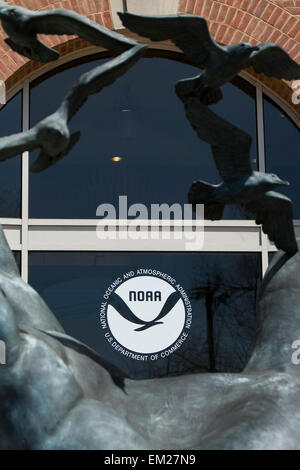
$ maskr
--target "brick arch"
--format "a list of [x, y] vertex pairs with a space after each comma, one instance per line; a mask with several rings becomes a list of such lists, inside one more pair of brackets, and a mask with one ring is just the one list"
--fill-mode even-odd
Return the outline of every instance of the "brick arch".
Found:
[[[284, 48], [294, 60], [300, 64], [300, 0], [179, 0], [178, 13], [190, 13], [203, 16], [207, 19], [211, 33], [217, 41], [223, 44], [232, 44], [240, 42], [248, 42], [255, 45], [261, 42], [275, 42]], [[269, 78], [262, 74], [256, 74], [252, 68], [246, 71], [251, 76], [258, 82], [265, 86], [285, 102], [296, 114], [300, 117], [300, 105], [293, 104], [291, 99], [293, 91], [291, 82]]]
[[[76, 11], [94, 21], [112, 30], [113, 28], [111, 9], [109, 0], [63, 0], [59, 1], [55, 0], [6, 0], [8, 4], [22, 6], [32, 10], [41, 11], [59, 8], [63, 8]], [[10, 91], [14, 86], [37, 70], [43, 67], [44, 64], [26, 59], [10, 49], [3, 40], [7, 36], [0, 25], [0, 80], [5, 82], [6, 91]], [[71, 54], [76, 50], [82, 50], [87, 49], [92, 46], [85, 41], [71, 36], [62, 35], [62, 36], [55, 35], [47, 36], [41, 35], [41, 39], [48, 45], [59, 51], [62, 57]]]
[[300, 0], [273, 0], [273, 3], [278, 4], [276, 5], [280, 6], [287, 11], [293, 14], [293, 15], [300, 16]]
[[[231, 44], [244, 41], [256, 44], [260, 42], [269, 41], [275, 42], [284, 47], [295, 60], [300, 64], [300, 14], [297, 9], [300, 5], [300, 0], [173, 0], [178, 2], [178, 13], [191, 13], [204, 16], [207, 20], [212, 34], [218, 42], [225, 44]], [[20, 5], [33, 10], [44, 10], [58, 8], [64, 8], [73, 10], [108, 28], [113, 29], [112, 0], [5, 0], [10, 4]], [[27, 60], [11, 50], [3, 40], [6, 35], [0, 26], [0, 80], [5, 81], [6, 92], [10, 91], [26, 78], [30, 77], [37, 70], [41, 69], [46, 66], [38, 62]], [[296, 114], [300, 117], [300, 106], [292, 103], [292, 83], [268, 78], [262, 74], [256, 74], [253, 69], [248, 69], [247, 73], [270, 90], [285, 102]], [[76, 51], [91, 51], [94, 46], [76, 37], [51, 35], [42, 37], [45, 42], [59, 51], [61, 57], [72, 57]], [[154, 43], [151, 47], [173, 50], [177, 50], [172, 44], [165, 42], [161, 44]], [[122, 34], [133, 36], [128, 31], [121, 29]]]

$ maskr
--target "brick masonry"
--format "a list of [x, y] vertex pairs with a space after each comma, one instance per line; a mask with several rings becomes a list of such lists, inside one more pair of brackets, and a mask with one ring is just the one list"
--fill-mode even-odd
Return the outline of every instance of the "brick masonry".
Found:
[[[217, 41], [224, 44], [231, 44], [244, 41], [254, 44], [261, 42], [275, 42], [285, 48], [295, 61], [300, 62], [300, 0], [178, 0], [178, 13], [190, 13], [203, 16], [207, 19], [211, 32]], [[111, 29], [112, 25], [112, 18], [110, 0], [7, 0], [7, 3], [23, 6], [30, 9], [43, 11], [49, 9], [64, 8], [76, 11], [94, 21]], [[44, 65], [40, 63], [27, 60], [12, 51], [3, 40], [6, 35], [0, 27], [0, 80], [5, 81], [7, 92]], [[267, 78], [263, 74], [257, 75], [252, 69], [248, 69], [247, 73], [266, 86], [285, 101], [300, 117], [300, 105], [293, 105], [291, 99], [292, 92], [291, 83]], [[46, 43], [59, 51], [61, 56], [72, 55], [75, 51], [88, 49], [92, 46], [85, 41], [74, 37], [53, 35], [42, 38]], [[123, 30], [119, 31], [127, 33]]]
[[[58, 8], [63, 8], [75, 11], [108, 28], [112, 29], [112, 18], [109, 0], [64, 0], [60, 1], [52, 0], [7, 0], [7, 3], [25, 7], [29, 9], [43, 11]], [[37, 70], [44, 66], [43, 64], [34, 61], [30, 61], [11, 50], [3, 40], [7, 36], [0, 26], [0, 80], [4, 81], [6, 86], [6, 90], [9, 91], [19, 83]], [[46, 36], [41, 35], [41, 39], [48, 45], [59, 51], [61, 57], [72, 54], [76, 51], [90, 48], [92, 46], [85, 41], [75, 37], [63, 35], [61, 36], [54, 35]]]
[[[222, 44], [233, 44], [239, 42], [248, 42], [254, 45], [260, 42], [274, 42], [285, 48], [292, 58], [300, 64], [300, 0], [195, 0], [179, 0], [179, 13], [190, 13], [203, 16], [207, 19], [210, 29], [215, 39]], [[292, 83], [283, 80], [271, 79], [262, 74], [256, 74], [252, 68], [246, 72], [272, 91], [287, 103], [300, 117], [300, 105], [293, 105], [291, 100], [292, 92]]]

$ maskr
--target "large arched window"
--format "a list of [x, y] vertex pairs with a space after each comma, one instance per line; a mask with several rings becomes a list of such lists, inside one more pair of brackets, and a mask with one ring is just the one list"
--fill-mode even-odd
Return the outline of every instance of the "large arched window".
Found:
[[[200, 371], [240, 371], [247, 362], [253, 347], [255, 327], [254, 316], [257, 292], [271, 252], [276, 250], [259, 227], [236, 207], [227, 208], [223, 220], [205, 223], [203, 250], [188, 249], [171, 234], [181, 229], [172, 221], [167, 225], [159, 218], [150, 229], [157, 231], [157, 239], [116, 239], [99, 240], [96, 236], [98, 204], [109, 203], [118, 206], [118, 197], [126, 194], [129, 204], [142, 203], [149, 207], [151, 203], [186, 204], [188, 190], [194, 180], [201, 179], [214, 183], [220, 182], [209, 145], [199, 140], [185, 116], [183, 105], [173, 92], [176, 80], [197, 74], [197, 68], [182, 62], [153, 51], [150, 56], [141, 60], [124, 76], [97, 95], [90, 98], [71, 123], [71, 131], [81, 130], [81, 139], [66, 158], [40, 174], [29, 174], [29, 163], [37, 157], [37, 152], [22, 154], [22, 163], [19, 157], [2, 164], [7, 186], [13, 188], [17, 197], [7, 197], [0, 216], [10, 245], [21, 258], [21, 274], [45, 299], [68, 333], [82, 340], [134, 377], [139, 378]], [[193, 332], [177, 353], [159, 362], [146, 365], [129, 361], [101, 342], [97, 330], [97, 316], [101, 293], [117, 274], [140, 266], [162, 270], [178, 278], [190, 296], [193, 308]], [[295, 219], [298, 219], [296, 150], [300, 139], [299, 129], [289, 113], [258, 84], [242, 75], [223, 87], [224, 100], [212, 107], [214, 111], [252, 136], [251, 158], [254, 169], [275, 172], [292, 183], [290, 194], [294, 199]], [[88, 56], [52, 69], [44, 75], [37, 74], [23, 84], [19, 91], [0, 112], [7, 127], [2, 127], [2, 135], [19, 131], [23, 117], [22, 127], [24, 131], [58, 108], [63, 96], [80, 74], [110, 58], [102, 54]], [[118, 233], [127, 229], [130, 221], [104, 221], [111, 231]], [[193, 221], [184, 221], [184, 228], [193, 231]], [[146, 233], [151, 227], [146, 218], [141, 224]], [[5, 114], [9, 110], [15, 118], [7, 118]], [[167, 230], [169, 238], [162, 235]]]
[[294, 215], [294, 219], [300, 219], [300, 203], [299, 180], [299, 159], [300, 137], [299, 129], [284, 110], [265, 94], [264, 99], [265, 135], [266, 161], [266, 171], [278, 173], [284, 179], [290, 182], [290, 186], [281, 189], [281, 191], [293, 200]]
[[[21, 160], [20, 157], [1, 162], [0, 183], [1, 187], [0, 206], [0, 217], [19, 218], [21, 217]], [[4, 136], [20, 132], [22, 129], [22, 92], [18, 92], [1, 110], [0, 117], [1, 135]]]
[[[127, 195], [129, 204], [142, 203], [149, 207], [154, 203], [187, 203], [187, 193], [192, 182], [199, 178], [216, 183], [220, 181], [214, 162], [210, 146], [200, 140], [185, 117], [183, 105], [174, 92], [174, 85], [177, 80], [197, 74], [197, 68], [180, 62], [163, 58], [144, 58], [111, 86], [89, 100], [71, 123], [72, 130], [81, 130], [81, 141], [63, 161], [38, 175], [30, 174], [29, 216], [33, 218], [94, 218], [97, 206], [102, 203], [118, 204], [118, 195]], [[244, 130], [253, 138], [252, 153], [253, 165], [257, 167], [256, 104], [255, 87], [240, 78], [224, 87], [224, 99], [212, 109]], [[92, 68], [91, 62], [78, 65], [56, 74], [46, 80], [32, 81], [30, 89], [30, 124], [34, 124], [55, 110], [73, 81], [82, 73]], [[226, 208], [225, 218], [244, 218], [239, 210]], [[121, 157], [118, 163], [112, 159], [116, 156]], [[97, 59], [97, 64], [109, 59]], [[35, 152], [31, 158], [37, 158]]]

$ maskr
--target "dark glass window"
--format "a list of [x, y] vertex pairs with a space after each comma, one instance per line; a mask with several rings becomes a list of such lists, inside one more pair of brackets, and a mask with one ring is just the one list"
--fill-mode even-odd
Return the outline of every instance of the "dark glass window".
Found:
[[[222, 87], [223, 99], [211, 108], [214, 112], [240, 129], [248, 134], [252, 139], [252, 143], [250, 151], [250, 158], [253, 170], [258, 170], [257, 130], [256, 99], [256, 88], [248, 82], [240, 77], [236, 77], [231, 83], [227, 83]], [[241, 218], [246, 219], [253, 218], [244, 212], [240, 206], [225, 206], [224, 215], [224, 219], [231, 219]], [[220, 181], [219, 177], [216, 182]]]
[[[106, 359], [118, 366], [135, 378], [145, 378], [196, 372], [228, 371], [235, 372], [241, 371], [246, 364], [253, 349], [255, 333], [255, 304], [261, 277], [260, 255], [255, 253], [215, 253], [102, 253], [31, 252], [29, 256], [29, 282], [41, 295], [52, 310], [68, 334], [84, 342], [96, 350]], [[150, 363], [145, 363], [126, 358], [111, 347], [104, 338], [100, 328], [99, 313], [102, 296], [113, 281], [124, 273], [140, 268], [156, 269], [168, 274], [181, 284], [188, 295], [193, 309], [193, 321], [191, 331], [188, 338], [181, 347], [167, 358]]]
[[[209, 145], [199, 140], [185, 116], [183, 105], [174, 92], [175, 81], [200, 73], [198, 69], [180, 62], [163, 58], [144, 58], [112, 85], [88, 100], [71, 123], [71, 130], [81, 130], [81, 140], [65, 159], [40, 174], [30, 174], [30, 216], [46, 218], [95, 218], [98, 205], [109, 202], [118, 208], [118, 195], [128, 195], [128, 204], [143, 203], [149, 207], [151, 203], [188, 203], [187, 196], [191, 183], [196, 179], [203, 179], [215, 184], [220, 181]], [[223, 87], [224, 99], [212, 109], [253, 136], [252, 158], [256, 166], [256, 121], [255, 88], [241, 79]], [[32, 83], [30, 102], [31, 125], [55, 110], [67, 90], [81, 73], [101, 63], [105, 59], [99, 59], [91, 63], [78, 65], [61, 72], [42, 82]], [[243, 217], [242, 212], [229, 208], [224, 215], [228, 218]], [[118, 162], [111, 160], [115, 157], [121, 157]], [[37, 152], [31, 157], [36, 158]]]
[[292, 199], [293, 203], [295, 219], [300, 219], [299, 175], [300, 166], [299, 162], [300, 132], [296, 125], [291, 120], [286, 113], [269, 98], [265, 95], [264, 100], [265, 134], [266, 158], [266, 171], [277, 173], [279, 177], [290, 182], [290, 187], [278, 187], [278, 191], [286, 195]]
[[[1, 188], [0, 197], [0, 217], [19, 218], [21, 214], [21, 156], [16, 156], [8, 160], [0, 162], [0, 184]], [[18, 92], [0, 111], [0, 119], [1, 137], [20, 132], [22, 129], [22, 122], [21, 118], [22, 114], [22, 93]]]
[[15, 258], [16, 263], [18, 267], [19, 273], [21, 273], [21, 252], [19, 251], [13, 251], [13, 254]]

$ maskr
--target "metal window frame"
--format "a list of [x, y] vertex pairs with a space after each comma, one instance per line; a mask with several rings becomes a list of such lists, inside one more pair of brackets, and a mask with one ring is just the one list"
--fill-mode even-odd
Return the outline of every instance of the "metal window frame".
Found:
[[[155, 252], [160, 251], [182, 251], [182, 244], [172, 244], [167, 240], [154, 243], [148, 240], [132, 243], [128, 240], [122, 241], [102, 241], [97, 245], [93, 243], [88, 235], [95, 231], [100, 221], [96, 219], [35, 219], [29, 218], [29, 153], [25, 151], [22, 155], [22, 193], [21, 210], [22, 217], [17, 219], [9, 218], [0, 218], [11, 249], [21, 252], [21, 276], [27, 283], [28, 279], [28, 251], [95, 251], [95, 246], [97, 251], [120, 251], [124, 252], [139, 251]], [[204, 228], [208, 233], [215, 234], [207, 236], [216, 239], [203, 248], [203, 252], [257, 252], [261, 254], [262, 275], [268, 268], [268, 253], [276, 250], [262, 230], [253, 220], [222, 220], [213, 222], [206, 220]], [[300, 120], [287, 105], [280, 100], [277, 96], [250, 77], [244, 71], [239, 75], [256, 87], [256, 107], [258, 151], [258, 165], [260, 171], [265, 171], [265, 147], [263, 93], [268, 96], [288, 114], [299, 129], [300, 127]], [[23, 131], [29, 130], [30, 83], [40, 76], [64, 64], [70, 63], [75, 60], [100, 53], [105, 49], [94, 47], [90, 50], [78, 51], [66, 58], [62, 58], [54, 63], [48, 64], [16, 87], [7, 94], [7, 101], [22, 89], [23, 96], [22, 105], [22, 113]], [[128, 220], [120, 220], [116, 221], [104, 221], [105, 225], [124, 227], [128, 226]], [[158, 220], [154, 224], [159, 232], [166, 223]], [[153, 220], [138, 221], [145, 227], [153, 224]], [[295, 228], [300, 230], [300, 220], [295, 220]], [[74, 243], [70, 242], [70, 234], [73, 234]], [[191, 223], [184, 222], [185, 227]], [[170, 225], [177, 225], [171, 221]], [[59, 240], [55, 236], [59, 235]]]

